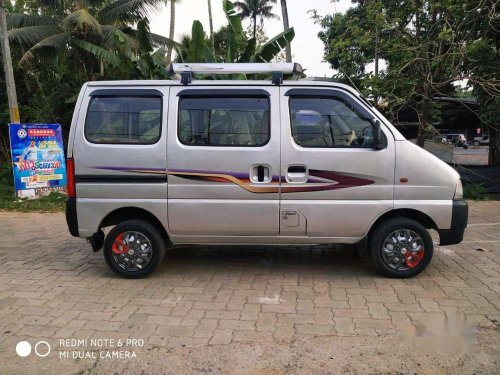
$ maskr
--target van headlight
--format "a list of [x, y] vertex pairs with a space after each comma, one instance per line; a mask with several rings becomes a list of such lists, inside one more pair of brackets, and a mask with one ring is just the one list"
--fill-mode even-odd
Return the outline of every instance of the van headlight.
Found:
[[463, 199], [463, 188], [461, 180], [459, 179], [457, 184], [456, 187], [453, 199], [459, 200], [457, 199]]

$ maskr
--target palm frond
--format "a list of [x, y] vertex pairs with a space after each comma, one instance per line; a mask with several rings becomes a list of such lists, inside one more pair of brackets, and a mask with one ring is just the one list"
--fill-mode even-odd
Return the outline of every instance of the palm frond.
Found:
[[17, 28], [35, 26], [54, 26], [58, 23], [52, 18], [44, 16], [33, 15], [14, 13], [9, 13], [7, 16], [7, 25], [8, 29], [12, 29]]
[[115, 67], [119, 67], [122, 63], [122, 62], [118, 56], [107, 50], [92, 43], [76, 38], [71, 41], [73, 45], [74, 45], [92, 54], [104, 62]]
[[42, 40], [29, 49], [21, 58], [19, 61], [19, 65], [23, 65], [30, 62], [33, 58], [35, 53], [39, 50], [45, 48], [56, 49], [54, 50], [59, 51], [67, 48], [68, 43], [70, 39], [70, 35], [64, 32], [63, 33], [59, 33], [51, 36]]
[[53, 35], [58, 33], [59, 30], [58, 27], [52, 26], [31, 26], [29, 27], [25, 27], [13, 29], [9, 30], [9, 40], [14, 43], [27, 46], [31, 46]]
[[141, 52], [145, 53], [150, 57], [149, 55], [154, 49], [150, 36], [150, 29], [148, 20], [146, 18], [138, 22], [137, 27], [137, 40], [141, 48]]
[[237, 9], [239, 10], [239, 16], [243, 19], [248, 18], [251, 14], [252, 12], [250, 8], [245, 2], [237, 1], [235, 2], [233, 2], [233, 6]]
[[139, 45], [137, 39], [127, 34], [117, 27], [110, 25], [101, 25], [102, 33], [102, 46], [109, 50], [116, 50], [128, 53], [132, 51], [137, 51]]
[[76, 29], [83, 32], [87, 32], [91, 30], [101, 34], [102, 32], [100, 23], [91, 15], [87, 9], [80, 9], [68, 15], [63, 21], [63, 26], [65, 30], [69, 31], [73, 31]]
[[61, 10], [67, 9], [68, 5], [68, 0], [38, 0], [38, 2], [39, 6], [49, 8], [49, 9], [63, 11]]
[[158, 34], [150, 33], [150, 37], [152, 42], [155, 47], [169, 47], [170, 45], [174, 46], [178, 44], [177, 42], [167, 37], [162, 36]]
[[96, 16], [101, 23], [112, 23], [119, 22], [130, 23], [137, 22], [159, 8], [163, 4], [165, 3], [165, 0], [117, 0], [110, 3], [99, 10]]

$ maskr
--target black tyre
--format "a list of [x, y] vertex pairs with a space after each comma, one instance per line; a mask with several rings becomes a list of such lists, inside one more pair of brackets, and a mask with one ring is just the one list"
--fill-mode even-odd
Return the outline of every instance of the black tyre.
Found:
[[431, 236], [424, 226], [414, 220], [406, 218], [391, 218], [378, 225], [374, 230], [370, 238], [370, 250], [373, 262], [380, 273], [388, 277], [401, 278], [407, 278], [412, 277], [420, 273], [427, 267], [431, 260], [433, 255], [433, 244]]
[[146, 276], [153, 272], [158, 265], [162, 263], [165, 256], [165, 240], [157, 228], [145, 220], [135, 220], [126, 221], [115, 226], [106, 237], [104, 245], [104, 256], [108, 265], [113, 271], [122, 276], [128, 278], [141, 278]]

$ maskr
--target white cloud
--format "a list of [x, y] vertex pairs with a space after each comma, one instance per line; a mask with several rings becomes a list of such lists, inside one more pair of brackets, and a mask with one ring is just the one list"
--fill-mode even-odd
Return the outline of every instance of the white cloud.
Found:
[[[323, 62], [323, 44], [317, 35], [321, 28], [315, 24], [308, 13], [309, 10], [316, 9], [320, 15], [330, 14], [336, 12], [343, 12], [351, 6], [350, 0], [342, 0], [333, 3], [329, 0], [288, 0], [287, 4], [288, 8], [290, 26], [294, 27], [296, 36], [292, 43], [292, 49], [293, 61], [300, 63], [306, 69], [309, 76], [331, 76], [333, 72], [328, 63]], [[207, 33], [209, 29], [207, 0], [183, 0], [176, 5], [176, 39], [183, 33], [190, 33], [193, 20], [201, 21]], [[168, 37], [170, 16], [170, 2], [151, 18], [151, 31]], [[274, 13], [280, 16], [280, 20], [265, 20], [265, 32], [268, 37], [272, 37], [279, 33], [283, 30], [280, 2], [274, 8]], [[222, 7], [222, 0], [212, 0], [212, 10], [215, 30], [227, 23]], [[246, 20], [245, 26], [249, 25]]]

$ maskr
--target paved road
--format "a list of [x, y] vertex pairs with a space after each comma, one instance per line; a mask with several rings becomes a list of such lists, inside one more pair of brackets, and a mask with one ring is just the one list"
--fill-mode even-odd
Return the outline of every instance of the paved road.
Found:
[[472, 147], [472, 146], [467, 149], [463, 149], [462, 147], [455, 147], [453, 152], [455, 161], [457, 164], [466, 165], [488, 165], [488, 158], [489, 146]]
[[[153, 373], [248, 374], [323, 373], [484, 374], [500, 373], [500, 202], [471, 203], [471, 223], [463, 245], [436, 248], [434, 259], [426, 272], [411, 280], [392, 280], [377, 276], [368, 261], [356, 261], [347, 249], [326, 247], [306, 248], [182, 248], [171, 252], [162, 266], [152, 277], [142, 280], [124, 280], [113, 275], [104, 264], [101, 253], [94, 254], [83, 240], [69, 237], [62, 214], [28, 214], [0, 212], [0, 256], [4, 270], [0, 275], [0, 373], [33, 374], [73, 373], [78, 374]], [[23, 359], [15, 354], [15, 345], [24, 339], [32, 345], [44, 340], [52, 347], [49, 356], [42, 358], [33, 353]], [[47, 345], [41, 342], [36, 349], [43, 356], [47, 351]]]

